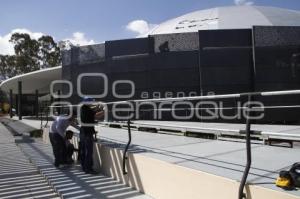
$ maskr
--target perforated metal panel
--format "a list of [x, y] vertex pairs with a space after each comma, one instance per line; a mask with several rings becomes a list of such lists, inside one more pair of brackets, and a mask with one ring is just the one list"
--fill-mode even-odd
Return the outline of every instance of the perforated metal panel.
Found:
[[155, 39], [154, 40], [154, 49], [155, 53], [158, 53], [162, 51], [162, 46], [167, 44], [168, 48], [168, 51], [187, 51], [198, 50], [199, 46], [199, 44], [198, 33], [181, 33], [177, 34], [172, 34], [156, 35], [149, 36]]
[[289, 26], [284, 27], [282, 26], [278, 27], [274, 26], [254, 26], [253, 28], [256, 48], [257, 47], [278, 46], [295, 46], [300, 45], [300, 27], [294, 26], [293, 27]]
[[92, 63], [100, 61], [104, 61], [105, 59], [105, 44], [99, 44], [95, 45], [83, 46], [79, 48], [79, 64], [90, 63]]
[[[130, 99], [165, 97], [178, 97], [187, 96], [192, 93], [196, 95], [240, 93], [244, 92], [277, 90], [300, 89], [300, 59], [294, 57], [300, 53], [300, 27], [255, 27], [253, 33], [255, 40], [255, 49], [252, 48], [252, 33], [250, 29], [234, 30], [208, 30], [192, 33], [161, 35], [150, 36], [149, 38], [135, 39], [116, 41], [110, 41], [105, 44], [92, 46], [76, 47], [69, 51], [63, 53], [63, 79], [71, 79], [74, 85], [74, 91], [76, 92], [77, 76], [83, 73], [104, 73], [109, 79], [107, 96], [97, 100], [108, 101], [115, 101], [120, 100], [113, 95], [112, 90], [113, 82], [120, 80], [132, 80], [135, 85], [135, 93]], [[297, 120], [300, 116], [299, 112], [285, 110], [280, 113], [267, 109], [263, 122], [279, 122]], [[267, 105], [283, 105], [296, 104], [300, 101], [299, 97], [289, 98], [261, 99]], [[97, 93], [103, 83], [96, 79], [90, 78], [85, 80], [83, 88], [87, 94]], [[131, 91], [129, 85], [120, 85], [114, 90], [118, 93], [125, 95]], [[77, 103], [81, 100], [75, 93], [71, 98], [72, 103]], [[235, 106], [237, 102], [224, 100], [227, 106]], [[255, 68], [253, 64], [253, 51], [255, 55]]]

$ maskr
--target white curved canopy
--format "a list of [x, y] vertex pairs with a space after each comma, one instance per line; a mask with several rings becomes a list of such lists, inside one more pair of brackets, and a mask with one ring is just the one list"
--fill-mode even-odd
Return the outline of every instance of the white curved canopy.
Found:
[[224, 29], [250, 29], [254, 26], [262, 25], [265, 26], [300, 26], [300, 11], [291, 10], [272, 7], [258, 6], [230, 6], [226, 7], [220, 7], [192, 12], [176, 18], [166, 21], [147, 33], [147, 35], [166, 34], [173, 33], [192, 32], [196, 32], [199, 30]]
[[22, 80], [22, 93], [25, 94], [34, 94], [36, 89], [40, 92], [38, 93], [49, 93], [50, 91], [50, 85], [52, 81], [61, 79], [62, 73], [62, 67], [60, 66], [56, 66], [58, 67], [54, 67], [36, 71], [16, 76], [6, 80], [1, 83], [0, 88], [5, 92], [9, 92], [10, 89], [12, 89], [14, 94], [18, 94], [18, 82]]

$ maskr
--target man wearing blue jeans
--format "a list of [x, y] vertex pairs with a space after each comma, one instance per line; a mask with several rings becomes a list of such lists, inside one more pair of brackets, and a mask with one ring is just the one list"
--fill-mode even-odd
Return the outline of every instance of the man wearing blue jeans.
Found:
[[80, 115], [81, 119], [80, 138], [80, 160], [82, 168], [85, 173], [93, 174], [97, 173], [93, 170], [93, 143], [95, 139], [96, 141], [96, 132], [94, 126], [96, 124], [96, 120], [95, 119], [103, 116], [103, 110], [97, 109], [97, 107], [94, 107], [90, 104], [95, 100], [91, 99], [93, 98], [85, 97], [83, 101], [83, 104], [81, 108], [81, 112]]
[[55, 159], [54, 163], [55, 167], [59, 167], [60, 165], [65, 164], [67, 163], [66, 158], [66, 153], [65, 134], [66, 130], [68, 127], [72, 122], [74, 118], [73, 116], [69, 117], [62, 115], [60, 116], [58, 116], [53, 122], [50, 128], [49, 136], [50, 140], [53, 150], [53, 152]]

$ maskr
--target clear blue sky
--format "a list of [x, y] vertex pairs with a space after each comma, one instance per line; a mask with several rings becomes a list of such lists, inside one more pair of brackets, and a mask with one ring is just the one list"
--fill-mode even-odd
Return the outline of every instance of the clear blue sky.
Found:
[[[53, 36], [58, 40], [70, 37], [75, 32], [83, 32], [88, 39], [92, 39], [97, 42], [108, 40], [133, 37], [137, 34], [126, 30], [126, 25], [131, 21], [141, 19], [153, 24], [158, 24], [168, 19], [196, 10], [222, 6], [234, 5], [234, 0], [49, 0], [45, 1], [37, 0], [1, 0], [0, 5], [0, 36], [7, 34], [12, 30], [18, 28], [25, 28], [33, 32], [42, 32]], [[251, 0], [256, 5], [265, 5], [300, 10], [300, 0]]]

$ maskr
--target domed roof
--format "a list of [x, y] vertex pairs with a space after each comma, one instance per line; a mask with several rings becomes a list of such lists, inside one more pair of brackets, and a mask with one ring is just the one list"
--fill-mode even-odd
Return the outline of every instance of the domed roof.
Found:
[[166, 21], [150, 31], [147, 35], [164, 34], [171, 33], [196, 32], [199, 30], [222, 29], [248, 29], [255, 25], [274, 26], [300, 26], [300, 11], [291, 10], [272, 7], [256, 6], [232, 6], [228, 7], [220, 7], [192, 12], [182, 16]]

